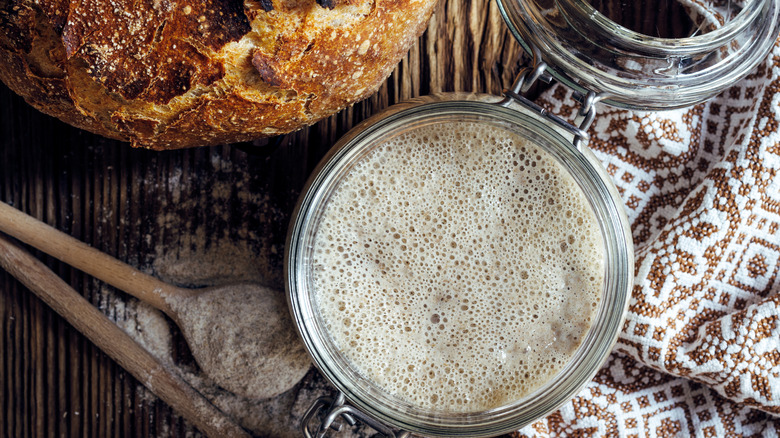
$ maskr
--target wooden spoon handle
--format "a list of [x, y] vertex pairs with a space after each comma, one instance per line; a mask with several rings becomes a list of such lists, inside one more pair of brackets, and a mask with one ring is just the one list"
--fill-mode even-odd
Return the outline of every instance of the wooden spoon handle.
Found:
[[165, 296], [180, 295], [192, 295], [191, 291], [170, 285], [144, 273], [12, 207], [4, 202], [0, 202], [0, 230], [70, 265], [131, 295], [174, 317]]
[[218, 437], [250, 437], [248, 433], [237, 425], [176, 374], [159, 361], [41, 262], [0, 234], [0, 266], [11, 274], [115, 361], [149, 389], [209, 436]]

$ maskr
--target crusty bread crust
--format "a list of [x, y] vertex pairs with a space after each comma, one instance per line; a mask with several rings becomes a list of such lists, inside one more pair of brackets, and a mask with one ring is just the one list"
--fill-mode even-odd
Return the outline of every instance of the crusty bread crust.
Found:
[[190, 2], [171, 0], [95, 0], [77, 1], [55, 0], [0, 0], [0, 79], [33, 106], [72, 125], [137, 146], [160, 150], [230, 143], [286, 133], [311, 124], [374, 93], [425, 28], [436, 0], [345, 0], [322, 2], [311, 0], [247, 0], [242, 3], [229, 0]]

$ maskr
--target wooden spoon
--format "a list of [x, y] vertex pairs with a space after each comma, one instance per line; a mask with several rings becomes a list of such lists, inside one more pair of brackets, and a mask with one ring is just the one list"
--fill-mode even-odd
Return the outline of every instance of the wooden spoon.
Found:
[[180, 328], [199, 367], [218, 385], [238, 395], [256, 399], [273, 397], [289, 389], [302, 379], [311, 366], [310, 359], [296, 333], [284, 298], [277, 292], [259, 285], [247, 283], [198, 289], [181, 288], [161, 281], [126, 264], [5, 204], [0, 201], [0, 230], [54, 257], [143, 301], [167, 314]]
[[209, 437], [231, 437], [250, 438], [249, 434], [182, 379], [178, 374], [152, 355], [40, 261], [0, 233], [0, 268], [5, 269], [31, 291], [151, 391], [192, 422]]

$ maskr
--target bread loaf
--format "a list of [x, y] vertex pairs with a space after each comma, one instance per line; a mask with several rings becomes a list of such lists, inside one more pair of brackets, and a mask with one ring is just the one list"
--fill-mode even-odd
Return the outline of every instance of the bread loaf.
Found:
[[286, 133], [311, 124], [373, 93], [425, 28], [436, 0], [209, 0], [198, 2], [171, 0], [80, 0], [0, 0], [0, 79], [33, 106], [72, 125], [137, 146], [160, 150], [237, 142]]

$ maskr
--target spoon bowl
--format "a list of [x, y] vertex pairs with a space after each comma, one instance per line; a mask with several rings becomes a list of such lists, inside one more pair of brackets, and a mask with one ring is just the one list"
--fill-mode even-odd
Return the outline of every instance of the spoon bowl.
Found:
[[283, 393], [302, 379], [310, 367], [310, 359], [294, 331], [286, 302], [277, 291], [254, 283], [239, 283], [223, 286], [206, 288], [191, 296], [176, 296], [166, 297], [172, 308], [170, 315], [181, 329], [196, 361], [207, 375], [220, 386], [240, 395], [267, 398]]

